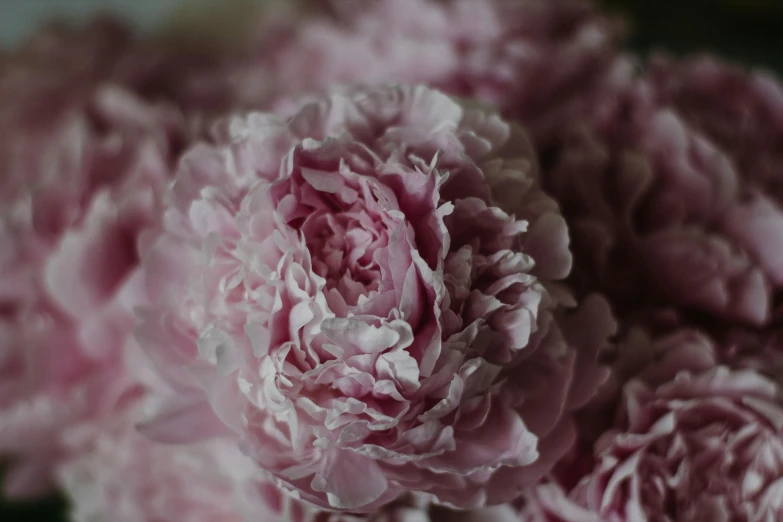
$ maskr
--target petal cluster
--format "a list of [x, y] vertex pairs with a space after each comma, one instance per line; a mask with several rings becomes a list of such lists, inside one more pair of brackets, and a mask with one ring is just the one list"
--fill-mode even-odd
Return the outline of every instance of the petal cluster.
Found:
[[686, 123], [709, 138], [731, 161], [735, 169], [737, 178], [736, 201], [721, 218], [720, 232], [732, 246], [746, 257], [775, 296], [783, 283], [780, 261], [783, 244], [783, 211], [781, 207], [783, 203], [780, 181], [781, 147], [783, 143], [783, 90], [773, 77], [763, 72], [750, 72], [709, 57], [698, 57], [678, 62], [655, 56], [650, 66], [650, 80], [660, 101], [676, 109]]
[[652, 521], [697, 520], [738, 520], [759, 521], [774, 520], [782, 516], [781, 493], [783, 470], [783, 446], [781, 442], [783, 415], [777, 385], [750, 371], [719, 367], [701, 374], [681, 373], [673, 380], [655, 388], [641, 381], [632, 381], [626, 385], [620, 419], [616, 431], [608, 432], [595, 447], [598, 463], [594, 471], [571, 493], [583, 505], [600, 514], [603, 520], [648, 520]]
[[564, 128], [558, 157], [546, 172], [547, 188], [560, 201], [571, 226], [576, 260], [575, 283], [584, 290], [604, 290], [625, 313], [668, 306], [684, 314], [697, 314], [754, 325], [766, 324], [771, 315], [771, 282], [757, 258], [731, 233], [732, 217], [746, 205], [746, 190], [732, 158], [707, 136], [694, 129], [675, 109], [659, 100], [653, 85], [642, 77], [611, 99], [612, 111], [598, 111], [590, 124]]

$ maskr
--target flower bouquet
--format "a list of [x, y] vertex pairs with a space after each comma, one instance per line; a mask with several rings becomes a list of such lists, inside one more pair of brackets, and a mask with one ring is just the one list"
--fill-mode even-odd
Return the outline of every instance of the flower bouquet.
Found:
[[303, 0], [201, 16], [168, 28], [165, 37], [141, 37], [118, 21], [102, 18], [83, 26], [47, 25], [18, 48], [0, 55], [0, 439], [5, 497], [30, 500], [61, 490], [73, 522], [774, 522], [783, 517], [783, 87], [770, 73], [745, 69], [713, 57], [635, 56], [622, 49], [628, 25], [581, 0]]

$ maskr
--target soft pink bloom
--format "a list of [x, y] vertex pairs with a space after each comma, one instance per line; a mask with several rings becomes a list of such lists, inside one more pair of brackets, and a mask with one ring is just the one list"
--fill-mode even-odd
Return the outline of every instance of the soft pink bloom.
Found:
[[71, 28], [55, 25], [47, 26], [32, 35], [27, 42], [0, 63], [0, 124], [4, 138], [0, 143], [0, 202], [4, 207], [23, 196], [18, 190], [30, 185], [29, 178], [45, 175], [63, 163], [78, 160], [68, 156], [68, 151], [74, 148], [75, 137], [69, 139], [66, 128], [75, 124], [69, 112], [81, 112], [89, 102], [97, 86], [111, 76], [112, 66], [125, 49], [128, 37], [123, 27], [108, 20], [100, 20], [83, 27], [81, 34]]
[[333, 509], [367, 512], [409, 491], [427, 494], [439, 502], [467, 508], [506, 501], [549, 469], [575, 438], [569, 412], [586, 401], [606, 375], [593, 361], [615, 326], [605, 302], [591, 297], [572, 315], [562, 309], [572, 298], [555, 282], [569, 273], [568, 237], [556, 204], [538, 188], [534, 161], [523, 134], [491, 113], [459, 104], [440, 93], [421, 87], [379, 87], [346, 91], [306, 105], [287, 122], [263, 113], [228, 120], [218, 131], [218, 145], [198, 145], [185, 155], [169, 197], [164, 229], [145, 254], [145, 276], [151, 307], [142, 311], [138, 336], [157, 369], [180, 395], [143, 429], [153, 439], [182, 442], [228, 432], [240, 440], [244, 451], [283, 486], [310, 503]]
[[725, 367], [718, 367], [703, 373], [680, 372], [672, 381], [656, 386], [635, 379], [626, 385], [616, 428], [603, 436], [595, 448], [597, 463], [593, 472], [583, 480], [571, 494], [572, 499], [584, 507], [599, 514], [603, 522], [733, 521], [766, 522], [783, 517], [783, 413], [779, 386], [750, 370], [731, 371]]
[[776, 78], [762, 72], [749, 72], [739, 67], [728, 65], [707, 56], [678, 61], [657, 57], [651, 63], [650, 77], [660, 101], [674, 107], [688, 124], [708, 136], [733, 161], [739, 178], [739, 202], [722, 217], [721, 231], [749, 257], [762, 273], [766, 282], [777, 290], [783, 286], [783, 186], [781, 179], [783, 160], [783, 88]]
[[[121, 358], [123, 345], [132, 330], [133, 318], [127, 307], [135, 298], [132, 286], [127, 284], [140, 262], [136, 244], [140, 232], [155, 221], [160, 195], [171, 170], [173, 155], [183, 134], [179, 114], [169, 108], [148, 105], [119, 87], [94, 83], [94, 79], [59, 76], [63, 84], [57, 85], [58, 71], [32, 59], [4, 70], [0, 83], [0, 125], [3, 137], [0, 154], [0, 378], [0, 453], [12, 461], [4, 485], [9, 496], [33, 496], [48, 487], [48, 476], [60, 452], [55, 436], [70, 423], [109, 409], [127, 389]], [[79, 68], [67, 72], [77, 76]]]
[[735, 164], [721, 147], [690, 126], [676, 111], [660, 102], [651, 83], [641, 78], [619, 95], [611, 94], [612, 111], [604, 106], [594, 114], [591, 122], [561, 128], [562, 142], [555, 162], [545, 173], [546, 186], [562, 205], [571, 230], [576, 260], [574, 282], [584, 291], [605, 291], [624, 315], [652, 307], [671, 307], [685, 313], [695, 312], [721, 320], [739, 321], [756, 325], [765, 323], [770, 317], [771, 282], [759, 260], [727, 226], [727, 216], [742, 214], [747, 200]]

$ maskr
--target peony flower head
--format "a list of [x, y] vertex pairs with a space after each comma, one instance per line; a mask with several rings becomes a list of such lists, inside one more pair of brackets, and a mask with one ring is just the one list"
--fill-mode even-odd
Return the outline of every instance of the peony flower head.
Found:
[[[56, 441], [59, 431], [70, 423], [108, 408], [127, 388], [121, 359], [123, 346], [132, 329], [133, 318], [127, 306], [136, 298], [129, 280], [140, 262], [136, 244], [140, 232], [151, 224], [159, 207], [159, 196], [170, 172], [171, 160], [183, 135], [179, 113], [167, 107], [148, 105], [120, 87], [62, 77], [63, 85], [53, 84], [48, 62], [27, 62], [0, 79], [0, 90], [6, 94], [0, 104], [0, 127], [4, 129], [0, 155], [0, 369], [0, 453], [13, 463], [4, 483], [10, 496], [34, 496], [49, 486], [49, 475], [61, 451]], [[18, 88], [21, 84], [30, 89], [34, 97]]]
[[151, 306], [141, 311], [138, 337], [159, 373], [177, 390], [178, 398], [142, 428], [149, 436], [174, 443], [228, 432], [277, 483], [305, 501], [326, 508], [359, 512], [372, 510], [408, 492], [428, 495], [441, 503], [467, 508], [506, 501], [547, 470], [574, 439], [569, 412], [586, 401], [605, 376], [594, 358], [615, 328], [607, 304], [599, 298], [589, 298], [575, 314], [563, 310], [571, 299], [557, 284], [570, 270], [567, 233], [557, 205], [539, 189], [533, 158], [523, 134], [493, 114], [458, 102], [424, 87], [380, 87], [349, 90], [306, 105], [288, 121], [259, 113], [229, 120], [218, 130], [218, 144], [196, 146], [186, 154], [170, 192], [164, 226], [145, 254], [144, 276]]
[[659, 56], [652, 60], [649, 74], [657, 96], [661, 101], [674, 107], [688, 124], [712, 140], [731, 160], [736, 169], [738, 184], [737, 201], [722, 218], [719, 229], [729, 243], [746, 255], [766, 285], [777, 293], [783, 284], [783, 268], [780, 261], [783, 250], [783, 187], [780, 182], [783, 138], [783, 89], [777, 79], [763, 72], [750, 72], [708, 57], [697, 57], [676, 62]]
[[580, 443], [568, 458], [562, 459], [557, 468], [557, 477], [562, 484], [573, 486], [593, 464], [590, 454], [597, 439], [614, 425], [616, 413], [621, 404], [623, 389], [628, 380], [638, 379], [655, 386], [668, 382], [679, 372], [686, 371], [697, 373], [713, 369], [721, 360], [721, 352], [715, 341], [701, 331], [691, 328], [680, 328], [664, 334], [653, 335], [646, 329], [636, 326], [631, 328], [612, 346], [600, 358], [611, 370], [609, 377], [589, 403], [578, 412]]
[[595, 113], [591, 124], [562, 129], [563, 138], [557, 160], [546, 172], [547, 188], [561, 202], [572, 232], [576, 262], [574, 283], [584, 291], [605, 291], [624, 313], [630, 316], [642, 309], [671, 308], [683, 314], [760, 325], [770, 318], [771, 281], [753, 251], [731, 231], [736, 224], [756, 225], [743, 217], [747, 198], [735, 165], [724, 150], [697, 130], [656, 96], [654, 86], [644, 77], [627, 88], [621, 96], [612, 96], [613, 110]]
[[780, 390], [774, 383], [750, 370], [730, 370], [723, 366], [698, 374], [681, 372], [673, 380], [659, 386], [651, 386], [639, 379], [626, 384], [623, 404], [616, 429], [605, 434], [596, 446], [596, 469], [580, 483], [571, 495], [578, 504], [600, 515], [602, 521], [661, 521], [734, 520], [763, 521], [779, 519], [783, 513], [781, 490], [783, 486], [783, 409], [780, 403]]

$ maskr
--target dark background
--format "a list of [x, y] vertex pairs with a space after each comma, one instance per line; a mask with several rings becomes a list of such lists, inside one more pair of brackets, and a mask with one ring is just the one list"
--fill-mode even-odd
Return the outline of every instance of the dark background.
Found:
[[665, 50], [677, 54], [687, 54], [697, 52], [712, 52], [731, 60], [776, 71], [783, 75], [783, 0], [601, 0], [600, 4], [612, 11], [629, 15], [631, 32], [629, 46], [638, 51]]
[[[702, 52], [711, 52], [752, 67], [761, 67], [783, 74], [783, 0], [601, 0], [600, 4], [612, 11], [626, 15], [630, 22], [629, 48], [641, 53], [664, 50], [677, 55]], [[64, 522], [65, 503], [60, 499], [53, 498], [33, 504], [0, 505], [0, 522]]]

